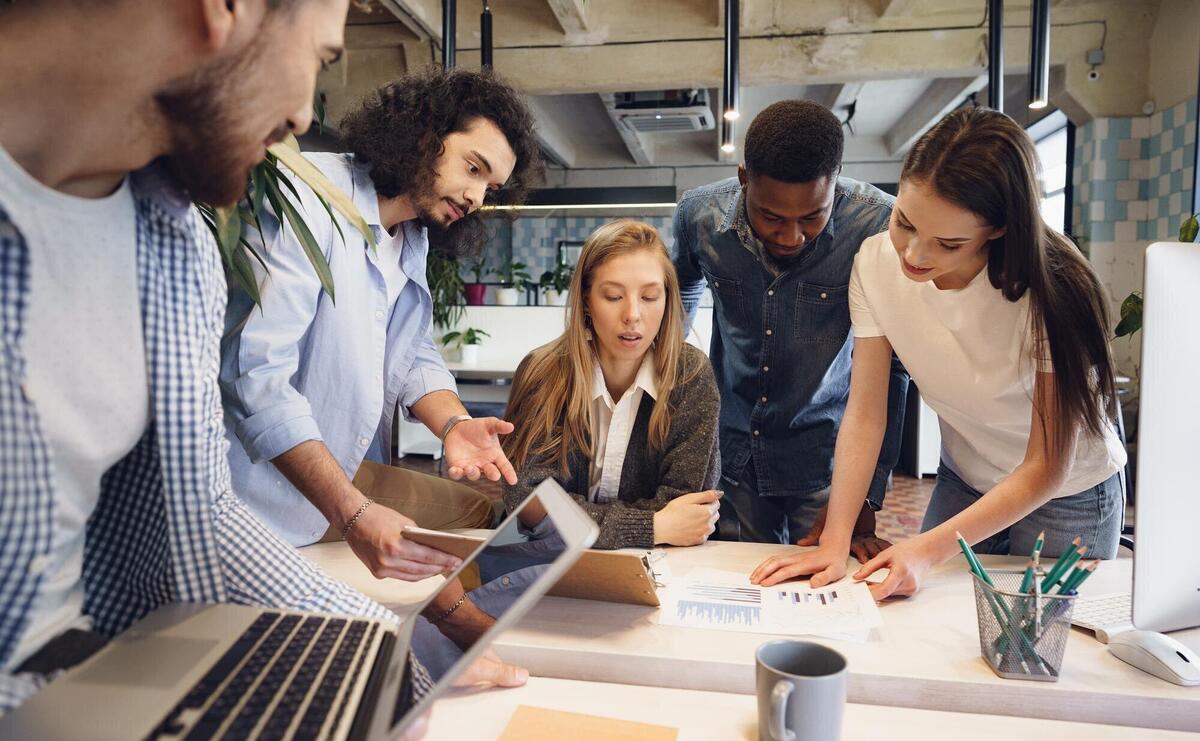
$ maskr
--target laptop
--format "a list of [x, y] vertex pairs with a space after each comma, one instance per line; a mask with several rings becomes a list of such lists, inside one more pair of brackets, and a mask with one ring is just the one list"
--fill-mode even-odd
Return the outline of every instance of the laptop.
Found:
[[499, 634], [522, 617], [597, 538], [597, 526], [552, 479], [541, 484], [413, 613], [424, 610], [487, 550], [523, 539], [518, 517], [535, 500], [544, 508], [551, 528], [558, 533], [555, 556], [494, 624], [472, 642], [419, 702], [414, 702], [408, 658], [415, 618], [401, 624], [337, 615], [294, 612], [233, 605], [168, 605], [150, 614], [83, 663], [63, 675], [17, 709], [0, 719], [0, 738], [107, 739], [391, 739], [406, 731]]

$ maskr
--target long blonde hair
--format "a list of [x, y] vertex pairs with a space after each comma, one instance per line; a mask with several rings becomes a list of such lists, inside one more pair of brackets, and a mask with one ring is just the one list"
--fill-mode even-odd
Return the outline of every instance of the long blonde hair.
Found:
[[663, 319], [653, 344], [658, 397], [651, 416], [648, 442], [653, 449], [662, 449], [670, 429], [670, 395], [676, 386], [689, 380], [683, 377], [682, 357], [684, 346], [683, 313], [677, 276], [661, 237], [651, 225], [631, 220], [618, 220], [597, 228], [586, 241], [572, 278], [568, 296], [566, 329], [559, 338], [531, 352], [514, 381], [505, 416], [517, 429], [502, 442], [507, 457], [519, 469], [534, 455], [556, 461], [566, 474], [570, 451], [583, 451], [590, 461], [594, 453], [591, 437], [591, 392], [594, 364], [598, 362], [587, 320], [586, 302], [597, 269], [611, 258], [646, 250], [657, 257], [664, 272], [665, 306]]

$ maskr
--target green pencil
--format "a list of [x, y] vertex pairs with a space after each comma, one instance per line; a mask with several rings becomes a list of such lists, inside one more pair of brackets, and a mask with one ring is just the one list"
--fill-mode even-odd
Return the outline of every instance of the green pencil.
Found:
[[[1041, 531], [1036, 540], [1031, 554], [1031, 558], [1035, 570], [1040, 567], [1040, 554], [1044, 544], [1045, 532]], [[1026, 588], [1021, 591], [1028, 591], [1028, 589]]]
[[1098, 561], [1093, 561], [1084, 565], [1078, 566], [1066, 580], [1059, 590], [1059, 594], [1068, 594], [1077, 590], [1080, 585], [1094, 572], [1098, 565]]
[[1031, 559], [1028, 563], [1022, 579], [1019, 591], [1023, 593], [1028, 593], [1031, 589], [1035, 580], [1035, 575], [1036, 561]]
[[1068, 570], [1076, 563], [1086, 550], [1081, 547], [1075, 547], [1059, 558], [1049, 572], [1043, 579], [1041, 583], [1043, 592], [1048, 592]]
[[978, 558], [960, 532], [956, 532], [956, 537], [963, 553], [974, 572], [987, 584], [994, 587], [994, 584], [990, 576], [979, 561]]

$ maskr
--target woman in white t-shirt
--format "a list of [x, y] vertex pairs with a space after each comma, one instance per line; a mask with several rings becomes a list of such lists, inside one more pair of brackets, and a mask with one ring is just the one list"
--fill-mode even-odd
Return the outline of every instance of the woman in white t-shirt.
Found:
[[1058, 557], [1080, 536], [1086, 557], [1111, 558], [1116, 552], [1124, 503], [1119, 473], [1127, 458], [1112, 424], [1115, 400], [1107, 302], [1096, 276], [1078, 249], [1041, 220], [1036, 151], [1030, 138], [1011, 118], [993, 110], [974, 108], [952, 112], [920, 139], [906, 159], [889, 230], [865, 241], [856, 257], [849, 294], [855, 342], [850, 397], [838, 437], [828, 517], [817, 551], [766, 559], [750, 576], [753, 582], [767, 585], [810, 573], [815, 587], [844, 576], [852, 528], [871, 479], [885, 427], [889, 362], [893, 349], [941, 421], [942, 463], [920, 535], [888, 548], [853, 574], [858, 580], [885, 566], [891, 574], [872, 589], [876, 598], [916, 593], [927, 570], [959, 552], [956, 530], [983, 553], [1028, 555], [1044, 530], [1043, 556]]

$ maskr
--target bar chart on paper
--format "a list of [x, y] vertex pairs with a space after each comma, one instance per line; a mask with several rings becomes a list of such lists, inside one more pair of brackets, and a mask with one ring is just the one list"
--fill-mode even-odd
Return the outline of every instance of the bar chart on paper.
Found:
[[720, 630], [791, 635], [820, 635], [864, 641], [867, 630], [880, 624], [879, 612], [866, 585], [846, 581], [819, 589], [811, 589], [802, 584], [791, 584], [780, 587], [761, 587], [748, 584], [744, 574], [710, 569], [695, 569], [683, 579], [671, 583], [666, 591], [659, 619], [660, 624]]

